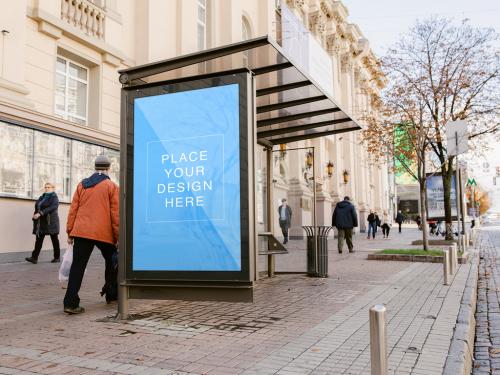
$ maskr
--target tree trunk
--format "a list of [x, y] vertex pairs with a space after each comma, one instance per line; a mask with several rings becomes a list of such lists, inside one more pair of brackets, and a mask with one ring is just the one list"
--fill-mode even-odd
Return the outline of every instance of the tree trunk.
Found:
[[428, 226], [427, 219], [426, 204], [427, 206], [426, 197], [426, 191], [425, 180], [419, 184], [420, 188], [420, 210], [421, 222], [423, 245], [423, 250], [427, 251], [428, 249], [429, 251], [428, 234]]
[[453, 169], [453, 157], [450, 157], [447, 163], [444, 163], [441, 169], [442, 175], [443, 188], [444, 200], [445, 224], [445, 228], [446, 232], [445, 239], [448, 240], [453, 240], [452, 219], [451, 194], [452, 181]]

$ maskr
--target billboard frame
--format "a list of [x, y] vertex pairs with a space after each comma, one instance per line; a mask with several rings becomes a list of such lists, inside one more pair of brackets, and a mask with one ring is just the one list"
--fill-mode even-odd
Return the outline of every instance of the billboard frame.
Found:
[[[243, 301], [253, 301], [253, 284], [255, 272], [255, 257], [252, 251], [256, 242], [254, 207], [254, 145], [256, 140], [253, 124], [254, 118], [253, 101], [254, 95], [253, 78], [246, 68], [223, 73], [203, 75], [134, 86], [122, 89], [122, 97], [121, 182], [122, 186], [120, 208], [120, 264], [125, 265], [119, 275], [119, 285], [128, 298], [149, 299], [177, 299]], [[240, 175], [241, 271], [139, 271], [133, 269], [133, 206], [134, 188], [133, 184], [134, 168], [134, 99], [139, 98], [222, 86], [238, 83], [239, 115], [239, 141]]]

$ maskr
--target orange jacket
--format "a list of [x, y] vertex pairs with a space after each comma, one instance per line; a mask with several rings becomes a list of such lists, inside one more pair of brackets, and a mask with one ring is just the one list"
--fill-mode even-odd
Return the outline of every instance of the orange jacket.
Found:
[[117, 185], [108, 179], [107, 179], [90, 188], [85, 189], [81, 182], [78, 186], [72, 200], [67, 222], [66, 233], [71, 237], [79, 237], [114, 244], [118, 243], [119, 233], [119, 189]]

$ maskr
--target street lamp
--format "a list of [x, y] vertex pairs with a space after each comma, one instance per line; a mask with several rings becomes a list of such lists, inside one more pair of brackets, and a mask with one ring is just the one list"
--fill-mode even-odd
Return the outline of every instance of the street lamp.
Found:
[[330, 161], [328, 161], [327, 166], [327, 172], [328, 178], [331, 178], [333, 176], [334, 168], [334, 164]]
[[313, 165], [313, 153], [310, 151], [308, 151], [306, 155], [306, 161], [305, 159], [306, 169], [309, 170]]
[[344, 170], [342, 174], [343, 174], [343, 178], [344, 184], [347, 184], [349, 181], [349, 177], [350, 175], [348, 171], [346, 170]]

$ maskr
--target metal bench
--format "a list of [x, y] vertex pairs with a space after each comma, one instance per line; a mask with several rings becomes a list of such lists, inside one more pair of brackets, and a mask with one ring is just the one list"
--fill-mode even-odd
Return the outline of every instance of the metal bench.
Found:
[[274, 236], [271, 232], [262, 232], [257, 235], [266, 238], [267, 242], [267, 250], [259, 250], [258, 255], [267, 255], [268, 261], [268, 277], [274, 277], [275, 273], [275, 255], [286, 254], [289, 252]]

